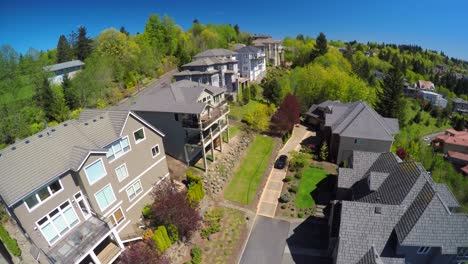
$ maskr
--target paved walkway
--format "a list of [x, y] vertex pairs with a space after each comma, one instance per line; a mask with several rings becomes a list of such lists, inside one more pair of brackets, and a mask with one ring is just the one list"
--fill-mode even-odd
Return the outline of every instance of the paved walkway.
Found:
[[[259, 203], [258, 206], [257, 214], [269, 217], [274, 217], [275, 215], [276, 209], [283, 185], [283, 180], [286, 175], [286, 169], [280, 170], [273, 168], [270, 173]], [[287, 155], [291, 151], [297, 151], [301, 148], [300, 144], [302, 140], [313, 135], [315, 133], [308, 130], [305, 126], [301, 125], [297, 125], [293, 130], [292, 136], [279, 152], [278, 156], [281, 155]]]

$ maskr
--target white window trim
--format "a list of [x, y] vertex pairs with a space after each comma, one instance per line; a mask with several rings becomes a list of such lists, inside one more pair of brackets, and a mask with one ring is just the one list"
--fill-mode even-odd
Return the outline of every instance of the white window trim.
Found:
[[[100, 158], [85, 167], [84, 170], [85, 173], [89, 184], [91, 186], [95, 184], [97, 182], [102, 179], [106, 176], [107, 176], [107, 172], [105, 164], [102, 158]], [[104, 170], [105, 174], [103, 176], [92, 182], [90, 181], [89, 176], [87, 173], [86, 169], [88, 168], [99, 161], [102, 163]]]
[[[135, 144], [138, 144], [144, 141], [145, 139], [146, 141], [146, 135], [143, 125], [142, 127], [134, 131], [133, 130], [133, 135], [135, 142]], [[137, 141], [135, 138], [135, 132], [140, 131], [138, 130], [142, 130], [143, 132], [143, 139], [141, 139]]]
[[[124, 209], [123, 211], [122, 207], [118, 207], [117, 209], [113, 210], [111, 214], [109, 214], [106, 218], [112, 217], [113, 218], [115, 223], [117, 223], [112, 227], [116, 227], [120, 225], [124, 222], [125, 222], [126, 218], [126, 217], [124, 213]], [[121, 210], [123, 218], [121, 221], [121, 222], [116, 221], [116, 219], [114, 215], [117, 210], [121, 209], [119, 210]]]
[[[102, 213], [107, 209], [114, 203], [117, 201], [117, 198], [114, 191], [113, 190], [112, 185], [109, 183], [99, 190], [94, 194], [94, 199], [95, 197], [96, 202]], [[103, 208], [102, 209], [99, 203], [97, 198], [97, 194], [101, 192], [106, 188], [109, 186], [110, 187], [112, 192], [114, 195], [114, 201], [113, 201], [106, 206], [108, 207]]]
[[[129, 174], [128, 169], [126, 165], [126, 163], [124, 163], [115, 168], [115, 173], [117, 178], [119, 182], [121, 182], [127, 178], [128, 178]], [[125, 168], [125, 170], [127, 174], [127, 176], [121, 179], [118, 177], [117, 173], [117, 169], [123, 166], [124, 166]]]
[[[130, 184], [130, 186], [129, 186], [125, 189], [127, 196], [130, 202], [131, 201], [132, 201], [139, 196], [140, 196], [141, 193], [143, 193], [143, 186], [140, 179], [137, 180]], [[139, 182], [140, 184], [140, 192], [136, 193], [134, 187], [135, 184]], [[132, 198], [131, 199], [128, 193], [129, 188], [130, 189], [134, 189], [133, 190], [135, 194], [136, 195]]]
[[430, 247], [426, 247], [422, 246], [423, 247], [419, 247], [417, 251], [417, 254], [421, 255], [425, 255], [429, 253], [430, 251]]
[[[90, 218], [93, 214], [92, 210], [87, 198], [83, 193], [81, 190], [76, 193], [75, 193], [73, 197], [74, 201], [75, 202], [77, 206], [80, 210], [82, 214], [85, 219], [86, 220]], [[85, 205], [89, 211], [89, 216], [86, 217], [82, 209], [78, 203], [81, 199], [85, 204]], [[82, 195], [78, 198], [75, 197], [79, 194]]]
[[[159, 156], [161, 152], [161, 150], [159, 146], [159, 144], [154, 145], [151, 149], [150, 149], [152, 157], [155, 158]], [[157, 147], [158, 149], [158, 153], [155, 155], [153, 155], [152, 150], [154, 148]]]
[[[144, 171], [134, 178], [134, 180], [140, 179], [143, 176], [150, 170], [166, 158], [166, 156], [163, 156], [149, 167], [144, 170]], [[126, 188], [132, 184], [132, 182], [127, 183], [125, 186], [120, 189], [119, 188], [119, 193], [120, 193], [126, 189]]]
[[[67, 199], [59, 205], [40, 218], [35, 223], [37, 227], [44, 239], [45, 240], [46, 240], [50, 247], [56, 243], [63, 237], [73, 229], [79, 225], [81, 221], [80, 218], [76, 212], [73, 205], [69, 199]], [[73, 211], [78, 220], [78, 223], [74, 225], [76, 226], [70, 227], [70, 226], [67, 219], [64, 216], [64, 220], [67, 224], [69, 229], [65, 232], [66, 233], [60, 234], [58, 231], [57, 233], [59, 237], [57, 240], [52, 243], [49, 242], [46, 237], [42, 231], [41, 226], [45, 225], [44, 224], [40, 225], [37, 223], [46, 216], [48, 220], [46, 222], [53, 224], [49, 215], [53, 210], [59, 209], [60, 213], [64, 211], [64, 210], [60, 208], [61, 205], [67, 202], [68, 201], [69, 202], [69, 206]], [[56, 232], [54, 224], [53, 227]]]
[[[36, 193], [44, 187], [42, 187], [36, 190], [34, 195], [36, 196], [36, 199], [40, 202], [31, 208], [29, 208], [29, 207], [25, 200], [30, 196], [27, 196], [23, 201], [29, 213], [33, 211], [46, 202], [52, 197], [56, 195], [64, 190], [63, 184], [62, 184], [60, 179], [58, 179], [58, 181], [61, 187], [61, 189], [55, 193], [52, 194], [44, 200], [40, 200], [39, 195]], [[49, 186], [52, 183], [56, 181], [51, 181], [47, 186], [49, 193], [51, 193], [51, 190]]]
[[[119, 142], [125, 138], [127, 138], [129, 145], [129, 150], [125, 152], [124, 151], [121, 155], [120, 154], [117, 158], [114, 153], [114, 159], [111, 161], [108, 160], [109, 165], [110, 164], [117, 160], [128, 153], [132, 150], [132, 148], [129, 138], [128, 134], [127, 136], [122, 137], [119, 139], [115, 141], [108, 145], [106, 145], [113, 149], [112, 144], [113, 144], [117, 141], [119, 141]], [[123, 147], [122, 150], [123, 152]], [[106, 157], [107, 159], [107, 156]]]

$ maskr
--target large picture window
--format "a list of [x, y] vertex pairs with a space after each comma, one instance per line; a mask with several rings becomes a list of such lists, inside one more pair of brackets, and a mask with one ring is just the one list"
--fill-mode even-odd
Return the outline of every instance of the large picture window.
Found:
[[116, 199], [114, 193], [110, 184], [109, 184], [98, 192], [95, 195], [97, 202], [101, 210], [102, 211], [103, 211], [109, 207]]
[[37, 223], [38, 226], [45, 239], [51, 244], [55, 243], [58, 239], [66, 234], [70, 230], [80, 222], [74, 210], [69, 201], [67, 201], [55, 209], [47, 215], [40, 219]]
[[40, 189], [36, 192], [27, 197], [24, 201], [28, 208], [30, 210], [42, 203], [50, 197], [61, 190], [62, 190], [62, 186], [59, 180], [57, 180], [46, 186]]
[[109, 161], [112, 161], [118, 158], [130, 150], [130, 144], [128, 138], [128, 136], [126, 136], [108, 146], [107, 149], [107, 155], [106, 155]]
[[107, 175], [102, 159], [100, 159], [96, 161], [89, 165], [85, 168], [85, 172], [87, 176], [89, 184], [92, 184], [96, 182], [102, 178]]

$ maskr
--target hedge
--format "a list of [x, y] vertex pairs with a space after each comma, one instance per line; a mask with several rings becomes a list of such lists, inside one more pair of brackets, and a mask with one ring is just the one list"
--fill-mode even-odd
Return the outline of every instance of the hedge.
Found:
[[193, 206], [197, 206], [205, 196], [205, 192], [203, 186], [203, 184], [201, 178], [197, 176], [193, 176], [192, 172], [190, 170], [186, 173], [188, 185], [188, 198]]
[[153, 239], [155, 242], [156, 247], [160, 253], [162, 253], [172, 245], [171, 239], [169, 237], [165, 226], [160, 226], [154, 231], [153, 238]]
[[15, 256], [21, 256], [21, 249], [20, 249], [16, 240], [16, 239], [11, 238], [9, 234], [0, 222], [0, 238], [8, 249], [11, 254]]

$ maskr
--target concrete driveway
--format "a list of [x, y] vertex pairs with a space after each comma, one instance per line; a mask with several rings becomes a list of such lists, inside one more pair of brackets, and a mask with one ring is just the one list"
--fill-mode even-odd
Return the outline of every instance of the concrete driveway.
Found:
[[[286, 175], [286, 169], [280, 170], [273, 168], [270, 172], [269, 176], [261, 197], [257, 210], [257, 214], [270, 217], [274, 217], [275, 215], [276, 209], [283, 185], [282, 181]], [[315, 133], [308, 130], [304, 125], [298, 125], [294, 127], [291, 137], [288, 141], [279, 152], [278, 156], [281, 155], [287, 155], [291, 151], [297, 151], [301, 148], [300, 144], [302, 140], [313, 135]]]
[[262, 216], [257, 216], [254, 223], [253, 228], [244, 252], [240, 261], [241, 264], [269, 264], [280, 263], [283, 256], [283, 252], [286, 244], [286, 238], [289, 232], [290, 223], [286, 221]]

